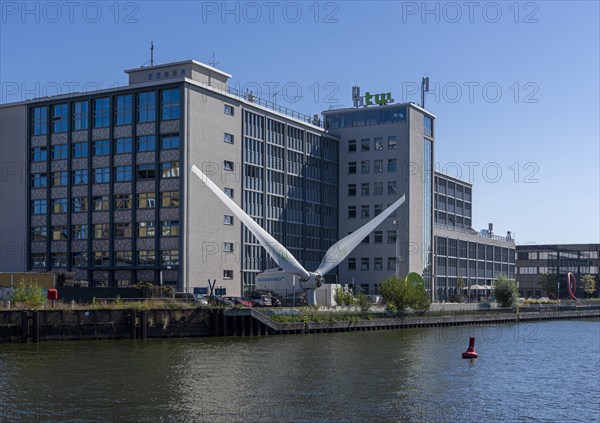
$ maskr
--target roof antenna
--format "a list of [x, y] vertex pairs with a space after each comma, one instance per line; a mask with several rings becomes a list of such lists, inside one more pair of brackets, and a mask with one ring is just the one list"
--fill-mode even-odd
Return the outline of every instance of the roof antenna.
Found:
[[151, 49], [150, 47], [151, 52], [150, 65], [153, 66], [154, 64], [154, 48], [153, 41], [151, 41]]
[[211, 67], [214, 67], [220, 63], [221, 62], [215, 61], [215, 56], [213, 51], [212, 56], [212, 61], [209, 62], [209, 65], [211, 65]]
[[429, 77], [424, 77], [422, 78], [421, 91], [421, 107], [425, 109], [425, 93], [430, 91], [429, 90]]

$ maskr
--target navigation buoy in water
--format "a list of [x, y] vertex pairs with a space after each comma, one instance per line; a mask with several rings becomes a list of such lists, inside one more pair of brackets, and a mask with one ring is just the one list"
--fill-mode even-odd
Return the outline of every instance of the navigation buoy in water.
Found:
[[462, 353], [462, 358], [478, 358], [479, 355], [475, 352], [474, 347], [475, 339], [474, 337], [470, 337], [468, 350]]

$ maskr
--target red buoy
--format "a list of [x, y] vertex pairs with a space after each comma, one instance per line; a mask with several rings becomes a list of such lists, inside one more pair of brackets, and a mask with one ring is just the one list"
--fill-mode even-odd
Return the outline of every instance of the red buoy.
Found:
[[479, 355], [475, 352], [474, 347], [475, 339], [474, 337], [470, 337], [468, 350], [462, 353], [462, 358], [478, 358]]

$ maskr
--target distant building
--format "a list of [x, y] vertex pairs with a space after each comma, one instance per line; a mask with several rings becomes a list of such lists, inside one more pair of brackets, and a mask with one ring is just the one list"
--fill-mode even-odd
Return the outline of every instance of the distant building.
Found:
[[540, 285], [546, 273], [558, 285], [560, 298], [568, 298], [567, 281], [567, 275], [570, 271], [576, 278], [577, 289], [575, 295], [579, 298], [586, 298], [582, 277], [589, 274], [596, 278], [597, 283], [595, 296], [597, 297], [600, 290], [600, 277], [599, 273], [600, 261], [600, 244], [547, 244], [545, 245], [523, 245], [517, 246], [517, 279], [520, 295], [526, 298], [537, 298], [556, 293], [556, 288], [546, 290]]

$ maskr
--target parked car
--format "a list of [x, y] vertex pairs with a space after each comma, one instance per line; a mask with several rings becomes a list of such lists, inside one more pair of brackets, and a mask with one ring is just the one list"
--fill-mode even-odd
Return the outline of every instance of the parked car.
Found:
[[248, 294], [247, 299], [248, 300], [252, 302], [254, 307], [270, 307], [273, 305], [272, 298], [271, 296], [257, 292], [252, 292]]
[[252, 302], [244, 299], [240, 297], [228, 296], [226, 297], [221, 297], [233, 302], [235, 305], [239, 305], [247, 307], [251, 307], [253, 306]]

